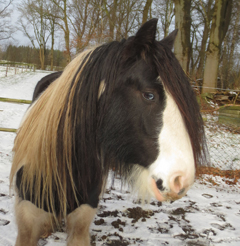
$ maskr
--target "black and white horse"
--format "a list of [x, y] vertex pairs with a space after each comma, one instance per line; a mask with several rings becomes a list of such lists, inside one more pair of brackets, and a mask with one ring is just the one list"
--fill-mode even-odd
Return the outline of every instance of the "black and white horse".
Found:
[[122, 180], [128, 182], [143, 199], [154, 197], [160, 201], [179, 199], [184, 196], [194, 181], [196, 166], [204, 162], [206, 150], [203, 125], [198, 105], [188, 79], [171, 50], [177, 31], [172, 32], [169, 36], [160, 41], [155, 41], [157, 19], [152, 19], [144, 24], [135, 35], [125, 40], [112, 42], [84, 51], [71, 62], [62, 73], [54, 74], [41, 82], [35, 90], [34, 101], [26, 113], [17, 134], [13, 148], [14, 154], [10, 178], [10, 182], [15, 188], [17, 196], [15, 210], [18, 227], [17, 246], [37, 245], [39, 238], [52, 232], [65, 220], [68, 234], [67, 242], [69, 246], [78, 245], [85, 246], [90, 245], [89, 227], [96, 213], [100, 195], [104, 189], [109, 170], [113, 168], [120, 173]]

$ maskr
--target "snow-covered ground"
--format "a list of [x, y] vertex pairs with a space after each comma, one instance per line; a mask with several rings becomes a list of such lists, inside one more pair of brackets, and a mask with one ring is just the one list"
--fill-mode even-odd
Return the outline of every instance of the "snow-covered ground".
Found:
[[229, 127], [222, 124], [217, 124], [218, 119], [218, 115], [214, 116], [210, 115], [206, 115], [207, 123], [205, 129], [206, 134], [207, 138], [209, 151], [211, 155], [211, 164], [213, 167], [217, 167], [223, 170], [233, 170], [240, 169], [240, 136], [239, 132], [240, 132], [239, 126], [237, 132], [237, 127]]
[[[115, 180], [114, 189], [110, 189], [110, 184], [99, 205], [99, 211], [91, 226], [90, 232], [93, 246], [106, 245], [135, 245], [144, 246], [167, 245], [180, 246], [187, 245], [210, 246], [214, 245], [229, 246], [240, 246], [240, 181], [235, 182], [223, 177], [208, 175], [202, 175], [195, 183], [192, 188], [185, 197], [173, 203], [162, 203], [152, 200], [150, 204], [142, 206], [135, 200], [126, 187], [122, 187], [119, 179]], [[0, 132], [0, 246], [13, 246], [17, 235], [13, 209], [14, 203], [14, 196], [9, 196], [9, 174], [11, 166], [12, 150], [15, 133]], [[206, 128], [213, 166], [231, 170], [240, 169], [240, 138], [239, 134], [233, 134], [228, 130], [217, 131], [215, 126], [211, 125]], [[5, 78], [0, 68], [0, 97], [24, 99], [31, 99], [34, 87], [39, 80], [49, 73], [40, 71], [14, 74]], [[0, 127], [17, 128], [28, 105], [24, 104], [17, 104], [0, 102]], [[66, 245], [66, 234], [62, 232], [56, 232], [47, 239], [40, 240], [39, 245], [55, 246]], [[215, 152], [216, 148], [223, 155], [217, 156]], [[111, 174], [108, 182], [111, 183]], [[230, 141], [230, 145], [225, 146]]]

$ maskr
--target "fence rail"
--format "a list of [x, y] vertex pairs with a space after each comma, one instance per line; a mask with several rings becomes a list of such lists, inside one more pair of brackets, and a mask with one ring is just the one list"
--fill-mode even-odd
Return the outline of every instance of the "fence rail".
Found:
[[26, 104], [31, 104], [32, 101], [30, 100], [22, 99], [18, 99], [8, 98], [0, 97], [0, 101], [5, 102], [13, 103]]
[[13, 132], [13, 133], [17, 132], [17, 129], [13, 128], [1, 128], [0, 126], [0, 131], [5, 132]]
[[[23, 104], [31, 104], [32, 101], [31, 100], [21, 99], [8, 98], [0, 97], [0, 102], [12, 103]], [[0, 127], [0, 132], [9, 132], [16, 133], [17, 131], [17, 129], [13, 128]]]
[[21, 71], [22, 72], [27, 69], [27, 70], [35, 72], [36, 70], [36, 66], [37, 65], [28, 63], [12, 62], [4, 61], [0, 61], [0, 66], [2, 66], [6, 68], [5, 73], [5, 77], [7, 77], [10, 70], [14, 70], [14, 74], [18, 74], [17, 73], [20, 69]]

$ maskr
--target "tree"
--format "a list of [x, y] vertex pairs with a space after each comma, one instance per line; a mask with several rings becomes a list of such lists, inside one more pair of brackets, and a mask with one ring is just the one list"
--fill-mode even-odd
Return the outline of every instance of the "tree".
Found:
[[49, 20], [50, 18], [54, 19], [54, 23], [60, 27], [64, 34], [65, 45], [66, 59], [68, 64], [71, 60], [71, 56], [70, 37], [70, 33], [69, 22], [70, 22], [69, 18], [70, 14], [69, 15], [70, 9], [70, 4], [69, 0], [49, 0], [50, 4], [51, 2], [55, 11], [53, 12], [46, 10], [46, 12], [45, 12]]
[[167, 37], [169, 33], [169, 29], [172, 23], [173, 18], [175, 14], [174, 13], [174, 1], [170, 0], [153, 0], [151, 12], [151, 14], [153, 17], [158, 18], [160, 23], [157, 34], [159, 35], [158, 38], [159, 39], [164, 38], [162, 37]]
[[[104, 12], [109, 25], [108, 31], [110, 40], [118, 40], [124, 37], [126, 37], [125, 38], [134, 33], [136, 28], [140, 26], [142, 22], [142, 3], [144, 2], [137, 0], [103, 0], [103, 6], [102, 8]], [[106, 25], [104, 29], [107, 29]]]
[[20, 29], [27, 36], [31, 42], [31, 43], [35, 49], [39, 49], [39, 57], [41, 64], [41, 69], [45, 69], [45, 54], [46, 44], [50, 35], [49, 26], [49, 22], [47, 18], [45, 16], [45, 12], [44, 7], [45, 1], [43, 0], [23, 0], [19, 6], [18, 9], [21, 14], [19, 19]]
[[11, 38], [14, 31], [15, 31], [13, 27], [12, 28], [10, 20], [11, 12], [11, 7], [13, 0], [0, 0], [0, 40], [5, 40]]
[[234, 59], [234, 53], [238, 36], [239, 29], [240, 13], [240, 2], [236, 2], [235, 5], [236, 3], [235, 21], [234, 19], [232, 34], [232, 38], [230, 42], [230, 49], [229, 60], [227, 64], [227, 71], [226, 80], [227, 82], [230, 81], [230, 77], [233, 69]]
[[55, 35], [56, 31], [58, 31], [59, 27], [58, 29], [57, 21], [58, 21], [56, 16], [58, 15], [58, 8], [55, 4], [50, 1], [46, 1], [44, 7], [45, 5], [44, 12], [45, 17], [49, 22], [49, 29], [51, 37], [51, 50], [50, 54], [51, 68], [50, 66], [51, 71], [53, 71], [54, 57], [54, 53]]
[[232, 7], [232, 0], [215, 0], [212, 22], [210, 33], [210, 38], [208, 46], [205, 66], [203, 80], [203, 93], [208, 92], [214, 92], [217, 84], [218, 70], [219, 64], [220, 54], [222, 43], [226, 34], [230, 22]]
[[109, 38], [110, 36], [111, 40], [114, 40], [114, 32], [116, 24], [116, 13], [118, 6], [120, 0], [113, 0], [109, 5], [107, 0], [103, 0], [103, 8], [105, 12], [107, 17], [108, 17], [109, 25]]
[[202, 34], [201, 39], [201, 45], [199, 53], [199, 60], [197, 69], [196, 73], [196, 77], [198, 78], [202, 78], [203, 74], [204, 66], [205, 62], [206, 54], [207, 41], [209, 37], [210, 27], [210, 25], [212, 18], [213, 7], [212, 9], [213, 0], [208, 0], [205, 4], [203, 1], [194, 1], [194, 7], [200, 14], [203, 20], [204, 25]]
[[132, 35], [135, 33], [136, 29], [140, 27], [142, 18], [142, 14], [140, 10], [142, 9], [142, 1], [134, 0], [121, 0], [119, 5], [117, 17], [116, 28], [116, 39], [119, 40], [123, 38], [127, 38], [127, 37]]
[[[15, 62], [20, 62], [31, 63], [36, 64], [39, 69], [41, 67], [40, 60], [38, 56], [39, 50], [29, 46], [15, 46], [10, 44], [5, 48], [7, 49], [2, 52], [2, 59]], [[63, 52], [59, 50], [54, 50], [54, 56], [53, 65], [62, 67], [66, 65], [65, 62]], [[45, 52], [46, 56], [45, 57], [45, 64], [47, 65], [51, 65], [51, 60], [48, 55], [51, 51], [50, 49], [46, 49]]]
[[99, 1], [95, 0], [73, 0], [72, 3], [71, 8], [71, 12], [74, 41], [75, 41], [74, 46], [76, 47], [77, 51], [78, 52], [85, 48], [89, 43], [91, 39], [97, 38], [96, 37], [96, 29], [98, 24], [100, 20], [101, 9], [99, 3]]
[[148, 19], [148, 14], [151, 8], [151, 7], [153, 0], [146, 0], [145, 5], [143, 11], [142, 24], [144, 24]]
[[175, 28], [179, 30], [174, 45], [174, 50], [175, 54], [181, 65], [184, 71], [187, 72], [189, 71], [189, 66], [191, 50], [190, 37], [191, 19], [190, 12], [191, 4], [191, 0], [174, 0], [175, 6]]
[[164, 33], [164, 37], [167, 37], [169, 33], [169, 28], [173, 18], [174, 14], [173, 1], [171, 0], [165, 0], [165, 10], [161, 16], [161, 22], [163, 27]]

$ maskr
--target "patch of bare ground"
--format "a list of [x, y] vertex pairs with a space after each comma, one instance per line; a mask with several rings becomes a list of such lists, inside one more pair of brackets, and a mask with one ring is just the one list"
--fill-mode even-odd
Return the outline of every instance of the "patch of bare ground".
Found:
[[[197, 178], [199, 178], [203, 175], [205, 174], [209, 175], [218, 176], [229, 179], [232, 179], [230, 180], [225, 180], [225, 183], [231, 185], [236, 185], [238, 181], [240, 178], [240, 170], [222, 170], [218, 168], [210, 167], [199, 167], [197, 171]], [[214, 185], [214, 182], [213, 183]]]

